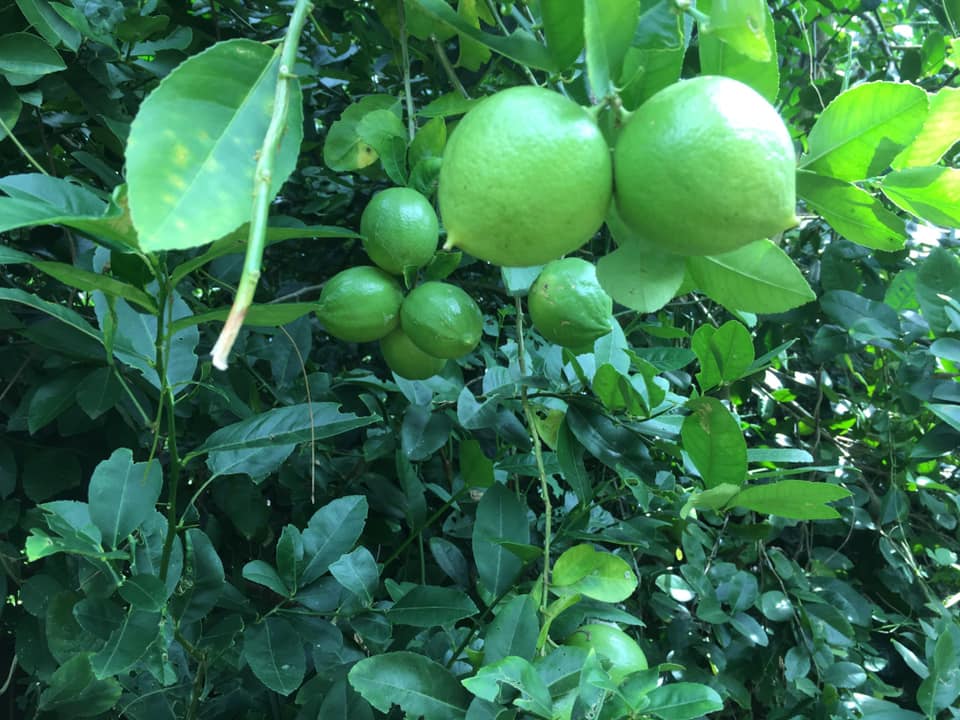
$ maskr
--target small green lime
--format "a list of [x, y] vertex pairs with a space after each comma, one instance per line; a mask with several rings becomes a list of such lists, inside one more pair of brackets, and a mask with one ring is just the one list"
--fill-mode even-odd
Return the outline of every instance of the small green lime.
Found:
[[617, 627], [603, 623], [590, 623], [582, 626], [567, 639], [565, 644], [586, 649], [593, 648], [603, 663], [614, 682], [618, 683], [631, 673], [648, 669], [648, 662], [645, 654], [635, 640]]
[[595, 265], [580, 258], [564, 258], [547, 264], [533, 284], [528, 295], [528, 306], [532, 322], [544, 338], [553, 343], [574, 349], [591, 348], [596, 339], [610, 333], [612, 326], [612, 300], [599, 284]]
[[425, 197], [413, 189], [401, 187], [393, 187], [378, 193], [370, 200], [361, 217], [361, 232], [364, 249], [372, 261], [388, 272], [399, 275], [406, 269], [418, 269], [428, 263], [438, 248], [439, 224], [434, 209]]
[[649, 242], [671, 253], [694, 256], [720, 254], [780, 232], [797, 224], [795, 191], [796, 157], [791, 135], [773, 105], [745, 83], [727, 77], [702, 76], [672, 84], [656, 93], [633, 113], [617, 140], [614, 152], [615, 195], [617, 208], [624, 222]]
[[612, 166], [609, 146], [590, 114], [573, 101], [553, 91], [538, 87], [520, 86], [501, 91], [483, 100], [468, 112], [454, 130], [444, 150], [438, 188], [439, 207], [447, 233], [446, 248], [459, 248], [478, 258], [503, 266], [534, 266], [560, 257], [584, 245], [601, 226], [612, 194]]
[[400, 312], [402, 329], [417, 347], [435, 357], [453, 359], [461, 357], [472, 351], [481, 340], [483, 320], [481, 310], [475, 301], [461, 288], [445, 282], [429, 281], [413, 289], [404, 300]]
[[445, 365], [446, 361], [423, 352], [399, 327], [380, 340], [380, 349], [387, 366], [399, 376], [411, 380], [424, 380], [441, 372]]
[[398, 326], [400, 305], [403, 301], [403, 293], [397, 280], [379, 268], [371, 266], [357, 266], [340, 272], [329, 279], [322, 290], [316, 314], [330, 335], [348, 342], [369, 342], [382, 338]]

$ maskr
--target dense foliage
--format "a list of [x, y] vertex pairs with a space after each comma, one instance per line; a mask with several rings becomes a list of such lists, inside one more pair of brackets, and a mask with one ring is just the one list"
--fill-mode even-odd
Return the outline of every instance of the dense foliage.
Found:
[[[295, 90], [273, 168], [269, 227], [258, 289], [226, 371], [213, 369], [209, 356], [240, 281], [256, 163], [268, 124], [292, 2], [18, 0], [0, 9], [0, 418], [0, 559], [3, 707], [10, 718], [469, 718], [872, 718], [890, 720], [960, 717], [960, 237], [960, 2], [670, 2], [663, 0], [533, 0], [529, 2], [317, 0], [299, 37]], [[374, 343], [344, 343], [329, 336], [313, 311], [326, 280], [345, 268], [368, 263], [358, 234], [362, 211], [376, 190], [403, 184], [434, 197], [444, 143], [475, 100], [514, 85], [537, 83], [591, 106], [612, 143], [623, 115], [678, 78], [728, 73], [774, 100], [800, 151], [800, 227], [728, 255], [677, 262], [630, 242], [612, 221], [576, 255], [594, 263], [615, 304], [615, 328], [580, 355], [546, 341], [530, 323], [524, 298], [539, 269], [502, 269], [454, 252], [439, 252], [418, 277], [456, 283], [485, 313], [481, 346], [427, 381], [409, 381], [389, 373]], [[643, 651], [608, 633], [596, 623], [616, 623]]]

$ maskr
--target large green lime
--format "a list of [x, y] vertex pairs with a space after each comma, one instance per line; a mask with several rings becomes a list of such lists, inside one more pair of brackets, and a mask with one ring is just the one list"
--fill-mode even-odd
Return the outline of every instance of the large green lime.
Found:
[[737, 80], [716, 76], [703, 76], [675, 83], [652, 96], [630, 118], [618, 138], [614, 152], [615, 196], [619, 215], [636, 232], [665, 251], [683, 255], [708, 255], [726, 252], [787, 229], [797, 223], [795, 189], [796, 156], [790, 134], [773, 106], [755, 90]]
[[531, 287], [527, 302], [532, 322], [544, 338], [556, 344], [575, 349], [592, 347], [594, 341], [611, 331], [612, 315], [612, 300], [599, 284], [595, 265], [580, 258], [564, 258], [547, 264]]
[[361, 233], [363, 237], [363, 246], [371, 260], [384, 270], [394, 274], [402, 274], [405, 268], [417, 269], [427, 264], [437, 250], [439, 227], [437, 216], [431, 204], [422, 194], [410, 188], [394, 187], [377, 193], [369, 202], [361, 217]]
[[370, 266], [357, 266], [340, 272], [329, 279], [322, 290], [316, 314], [330, 335], [349, 342], [368, 342], [381, 339], [398, 326], [400, 306], [403, 301], [403, 294], [399, 283], [390, 275], [379, 268]]
[[618, 683], [630, 673], [648, 669], [648, 662], [646, 656], [636, 641], [617, 627], [603, 623], [590, 623], [582, 626], [566, 639], [566, 645], [580, 647], [586, 649], [593, 648], [614, 682]]
[[538, 265], [560, 257], [582, 246], [600, 227], [610, 201], [612, 177], [610, 152], [604, 137], [588, 113], [572, 101], [553, 91], [531, 86], [521, 86], [504, 90], [483, 100], [464, 116], [446, 144], [439, 179], [438, 195], [441, 215], [448, 237], [445, 247], [457, 247], [480, 259], [504, 266]]
[[446, 360], [427, 354], [415, 345], [399, 327], [380, 340], [380, 346], [381, 352], [388, 367], [399, 376], [411, 380], [423, 380], [438, 374], [446, 364]]
[[408, 294], [401, 307], [401, 327], [413, 343], [423, 351], [435, 357], [444, 358], [458, 358], [472, 351], [480, 341], [482, 330], [482, 314], [476, 302], [463, 289], [448, 283], [431, 281], [418, 286]]

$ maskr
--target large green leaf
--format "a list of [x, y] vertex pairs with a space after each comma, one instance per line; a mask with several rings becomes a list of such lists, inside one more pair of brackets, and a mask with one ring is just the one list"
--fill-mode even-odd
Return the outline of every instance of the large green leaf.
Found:
[[930, 223], [946, 227], [960, 227], [960, 170], [938, 166], [912, 167], [890, 173], [886, 175], [881, 186], [883, 193], [900, 208]]
[[661, 685], [651, 690], [647, 696], [649, 704], [645, 706], [644, 711], [664, 720], [694, 720], [712, 712], [717, 712], [723, 709], [722, 697], [713, 689], [700, 683], [678, 682]]
[[591, 544], [580, 544], [567, 549], [556, 561], [552, 570], [552, 589], [559, 594], [579, 594], [602, 602], [617, 603], [625, 600], [637, 589], [637, 579], [627, 562], [620, 557], [608, 552], [597, 552]]
[[397, 705], [410, 717], [421, 717], [425, 720], [463, 720], [470, 699], [469, 695], [449, 670], [442, 665], [424, 656], [411, 652], [401, 651], [381, 654], [361, 660], [348, 673], [349, 682], [370, 704], [383, 713], [388, 713], [393, 705]]
[[14, 288], [0, 288], [0, 301], [6, 301], [18, 303], [42, 312], [66, 324], [102, 344], [103, 340], [101, 333], [90, 325], [84, 318], [74, 311], [59, 303], [55, 303], [44, 300], [33, 294]]
[[41, 38], [29, 33], [20, 32], [0, 36], [0, 73], [5, 74], [10, 83], [16, 85], [26, 84], [44, 75], [60, 71], [67, 67], [57, 51]]
[[917, 280], [915, 286], [916, 296], [923, 314], [934, 334], [940, 336], [949, 332], [952, 325], [951, 319], [947, 312], [949, 308], [946, 298], [960, 299], [960, 259], [957, 254], [945, 248], [936, 247], [922, 263], [917, 272]]
[[848, 181], [855, 181], [873, 177], [882, 173], [901, 150], [914, 139], [927, 116], [928, 96], [920, 87], [908, 83], [872, 82], [853, 87], [840, 95], [830, 103], [820, 116], [808, 135], [808, 152], [799, 162], [802, 168]]
[[718, 399], [711, 397], [702, 397], [687, 403], [692, 412], [683, 422], [681, 433], [683, 447], [700, 473], [706, 487], [711, 488], [723, 484], [742, 485], [746, 477], [747, 461], [746, 444], [738, 422]]
[[541, 0], [540, 5], [543, 27], [547, 47], [558, 69], [565, 69], [576, 60], [584, 47], [583, 0]]
[[494, 619], [487, 628], [484, 643], [484, 663], [489, 664], [510, 656], [516, 656], [529, 660], [533, 659], [540, 627], [537, 612], [536, 602], [531, 595], [514, 595], [511, 599], [504, 603]]
[[39, 710], [43, 712], [57, 712], [69, 717], [93, 717], [108, 712], [120, 698], [123, 689], [114, 677], [98, 679], [94, 674], [89, 653], [80, 652], [74, 655], [67, 660], [52, 674], [39, 698]]
[[697, 9], [709, 15], [708, 21], [700, 23], [700, 32], [702, 36], [714, 36], [727, 44], [739, 54], [756, 62], [768, 62], [775, 54], [768, 40], [767, 28], [769, 15], [767, 4], [762, 0], [709, 0], [705, 2], [698, 2]]
[[[218, 43], [181, 64], [144, 100], [131, 126], [126, 156], [130, 208], [143, 250], [151, 251], [191, 248], [216, 240], [250, 220], [255, 165], [271, 117], [280, 56], [264, 45], [243, 38]], [[271, 194], [276, 194], [295, 166], [302, 138], [302, 104], [299, 87], [296, 83], [290, 97], [290, 111], [271, 178]]]
[[752, 485], [743, 489], [730, 501], [730, 505], [744, 508], [760, 513], [801, 520], [830, 519], [840, 518], [840, 514], [826, 503], [833, 502], [850, 496], [851, 492], [842, 487], [828, 483], [796, 480], [785, 480], [763, 485]]
[[270, 689], [284, 696], [288, 696], [298, 688], [302, 682], [306, 671], [306, 661], [302, 639], [292, 625], [283, 618], [274, 616], [245, 628], [243, 655], [256, 677]]
[[119, 628], [113, 631], [104, 647], [91, 658], [91, 665], [97, 678], [101, 680], [125, 671], [137, 663], [160, 633], [160, 613], [135, 609], [131, 609], [124, 618]]
[[462, 35], [487, 47], [523, 65], [534, 68], [551, 71], [559, 69], [551, 53], [530, 34], [524, 30], [517, 29], [507, 36], [490, 34], [477, 29], [443, 0], [404, 0], [407, 7], [414, 6], [431, 18], [456, 31]]
[[802, 171], [797, 173], [797, 192], [807, 205], [821, 215], [837, 232], [850, 241], [875, 249], [893, 251], [900, 249], [906, 241], [906, 232], [904, 220], [885, 208], [881, 202], [864, 190], [844, 180], [809, 172]]
[[61, 43], [71, 50], [76, 51], [82, 39], [80, 32], [72, 26], [57, 13], [47, 0], [15, 0], [24, 16], [32, 26], [50, 45], [54, 47]]
[[103, 540], [110, 548], [115, 548], [153, 513], [162, 488], [162, 475], [159, 462], [155, 459], [147, 463], [134, 463], [131, 450], [121, 447], [96, 467], [91, 478], [88, 492], [91, 517], [101, 531]]
[[529, 527], [525, 511], [515, 494], [501, 484], [495, 484], [486, 490], [477, 507], [472, 539], [473, 553], [480, 581], [490, 595], [497, 596], [509, 589], [521, 571], [523, 564], [519, 558], [500, 544], [505, 541], [521, 544], [529, 543]]
[[782, 250], [769, 240], [759, 240], [739, 249], [720, 255], [688, 258], [687, 266], [698, 289], [729, 309], [760, 313], [778, 313], [797, 307], [813, 300], [816, 296], [793, 261]]
[[597, 264], [597, 277], [604, 290], [617, 302], [633, 310], [645, 313], [655, 312], [671, 300], [680, 288], [685, 274], [685, 259], [680, 256], [658, 252], [636, 242], [626, 242], [612, 252], [600, 258]]
[[892, 167], [899, 169], [936, 164], [950, 148], [960, 140], [960, 88], [945, 87], [931, 97], [929, 111], [921, 129], [914, 139], [892, 162]]
[[419, 627], [436, 627], [453, 624], [460, 620], [476, 615], [479, 611], [472, 600], [459, 589], [426, 585], [418, 585], [405, 594], [386, 614], [391, 623]]
[[352, 548], [363, 530], [368, 510], [367, 500], [364, 496], [354, 495], [336, 499], [316, 511], [309, 520], [308, 527], [303, 531], [304, 555], [304, 566], [299, 580], [302, 586], [308, 585], [325, 573], [330, 564]]
[[369, 550], [361, 546], [330, 563], [329, 570], [338, 583], [358, 598], [365, 607], [372, 604], [379, 581], [379, 570], [375, 559]]
[[181, 626], [203, 619], [216, 605], [224, 591], [225, 581], [223, 564], [210, 538], [201, 529], [191, 528], [183, 535], [186, 549], [183, 575], [180, 586], [181, 590], [171, 601], [171, 614], [178, 619]]
[[542, 718], [552, 718], [557, 717], [552, 710], [553, 704], [549, 689], [533, 664], [524, 658], [513, 656], [509, 656], [493, 663], [487, 663], [472, 677], [463, 680], [464, 686], [476, 696], [490, 702], [496, 701], [502, 691], [501, 684], [521, 692], [521, 697], [514, 700], [514, 704], [529, 712], [531, 716]]

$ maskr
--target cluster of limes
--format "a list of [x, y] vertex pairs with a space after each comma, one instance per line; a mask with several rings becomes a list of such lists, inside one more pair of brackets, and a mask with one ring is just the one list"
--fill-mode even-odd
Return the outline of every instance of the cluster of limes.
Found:
[[[795, 226], [795, 152], [788, 130], [772, 105], [749, 86], [727, 77], [704, 76], [675, 83], [655, 94], [624, 122], [612, 149], [589, 112], [558, 92], [531, 86], [510, 88], [484, 99], [462, 118], [446, 145], [439, 176], [438, 201], [447, 234], [445, 249], [457, 248], [502, 267], [545, 265], [527, 295], [532, 322], [547, 340], [577, 350], [587, 350], [612, 328], [612, 302], [599, 283], [595, 266], [584, 259], [562, 257], [584, 245], [604, 223], [613, 203], [620, 218], [652, 251], [689, 256], [720, 254]], [[400, 376], [419, 380], [440, 372], [447, 359], [459, 358], [474, 350], [482, 334], [482, 313], [474, 300], [458, 286], [433, 280], [418, 285], [405, 296], [395, 276], [420, 269], [435, 256], [440, 223], [428, 199], [413, 189], [393, 187], [374, 196], [360, 219], [364, 248], [375, 266], [353, 267], [332, 277], [322, 292], [318, 314], [332, 336], [357, 343], [378, 340], [387, 365]]]
[[433, 258], [438, 245], [439, 223], [434, 209], [425, 197], [413, 189], [394, 187], [375, 194], [361, 216], [361, 232], [365, 252], [375, 264], [351, 267], [331, 277], [324, 286], [317, 309], [317, 315], [330, 335], [349, 342], [379, 342], [382, 355], [389, 368], [398, 375], [410, 379], [425, 379], [441, 371], [447, 359], [459, 358], [471, 352], [479, 342], [482, 330], [482, 314], [476, 302], [461, 288], [445, 282], [430, 281], [420, 284], [405, 295], [397, 276], [419, 270]]

